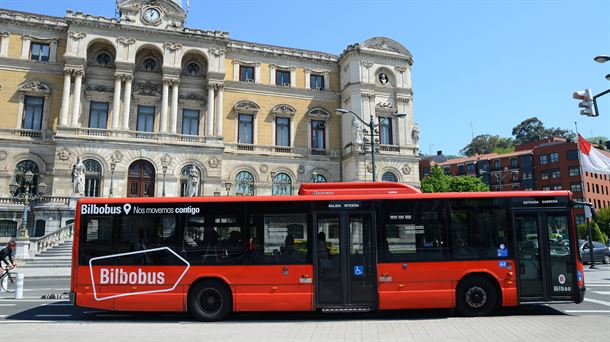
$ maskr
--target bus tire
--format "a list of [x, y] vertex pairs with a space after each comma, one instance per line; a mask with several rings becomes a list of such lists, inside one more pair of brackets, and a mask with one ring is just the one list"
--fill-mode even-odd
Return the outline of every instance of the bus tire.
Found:
[[469, 276], [460, 281], [456, 291], [456, 308], [460, 315], [473, 317], [490, 315], [496, 308], [498, 301], [498, 295], [495, 286], [485, 277], [477, 275]]
[[230, 290], [226, 284], [218, 280], [205, 280], [198, 283], [189, 291], [188, 302], [188, 307], [189, 311], [195, 319], [206, 322], [223, 320], [230, 312], [232, 308], [232, 295]]

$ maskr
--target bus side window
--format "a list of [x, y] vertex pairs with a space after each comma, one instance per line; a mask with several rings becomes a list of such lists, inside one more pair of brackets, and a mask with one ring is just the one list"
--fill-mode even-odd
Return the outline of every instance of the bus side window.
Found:
[[[113, 218], [108, 216], [84, 216], [81, 218], [81, 222], [80, 263], [82, 265], [88, 265], [90, 258], [109, 255], [114, 254], [113, 239]], [[95, 264], [100, 264], [109, 263], [108, 259], [102, 259]]]

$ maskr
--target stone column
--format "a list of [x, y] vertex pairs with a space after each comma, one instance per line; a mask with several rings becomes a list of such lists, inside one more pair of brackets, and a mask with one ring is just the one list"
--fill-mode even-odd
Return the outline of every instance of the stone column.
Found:
[[178, 98], [179, 92], [178, 94], [179, 86], [179, 80], [173, 80], [172, 87], [171, 111], [170, 116], [171, 114], [170, 120], [171, 124], [170, 129], [170, 133], [176, 133], [177, 120], [178, 110]]
[[169, 86], [170, 82], [171, 84], [171, 79], [163, 79], [162, 98], [161, 102], [160, 115], [160, 130], [158, 130], [162, 133], [167, 133], [167, 112], [168, 106]]
[[68, 122], [69, 105], [71, 85], [71, 78], [72, 70], [64, 70], [64, 83], [62, 97], [60, 116], [60, 126], [64, 127], [67, 126]]
[[213, 128], [214, 114], [214, 85], [209, 83], [208, 88], [207, 111], [206, 118], [206, 122], [205, 135], [208, 136], [212, 136], [214, 127]]
[[72, 118], [71, 122], [71, 126], [75, 127], [78, 125], [78, 121], [80, 117], [81, 95], [81, 89], [83, 74], [84, 74], [83, 70], [75, 70], [75, 82], [73, 95]]
[[215, 129], [215, 135], [218, 136], [222, 136], [223, 134], [222, 130], [223, 118], [223, 100], [224, 86], [222, 85], [218, 85], [218, 91], [216, 101], [216, 106]]
[[113, 98], [113, 107], [112, 112], [111, 129], [118, 129], [119, 123], [119, 118], [121, 98], [122, 75], [115, 75], [114, 93]]
[[122, 130], [129, 130], [130, 111], [131, 101], [132, 86], [133, 76], [131, 75], [126, 75], [125, 78], [124, 102], [123, 115], [123, 125]]

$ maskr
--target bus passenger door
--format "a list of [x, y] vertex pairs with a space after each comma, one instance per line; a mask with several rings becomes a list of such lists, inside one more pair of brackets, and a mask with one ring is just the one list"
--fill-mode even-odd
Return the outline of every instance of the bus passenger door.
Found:
[[575, 287], [575, 265], [570, 241], [576, 237], [570, 235], [569, 218], [566, 211], [548, 211], [550, 212], [527, 213], [520, 213], [515, 216], [517, 238], [518, 254], [517, 270], [519, 279], [519, 295], [521, 303], [558, 300], [570, 300], [577, 289]]
[[373, 309], [375, 272], [373, 259], [372, 228], [372, 218], [370, 213], [343, 213], [337, 213], [320, 215], [316, 217], [317, 236], [316, 249], [317, 278], [316, 287], [316, 301], [317, 307], [327, 311], [354, 310], [367, 311]]

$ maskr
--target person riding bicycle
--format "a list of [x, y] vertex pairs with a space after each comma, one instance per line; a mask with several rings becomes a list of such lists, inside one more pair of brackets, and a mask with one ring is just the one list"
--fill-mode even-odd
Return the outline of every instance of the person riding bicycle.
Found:
[[[16, 245], [15, 241], [9, 241], [6, 247], [0, 250], [0, 266], [2, 266], [2, 263], [6, 264], [8, 269], [13, 269], [17, 266], [16, 265], [13, 258], [14, 252], [15, 254]], [[7, 262], [7, 258], [8, 256], [8, 260]]]

